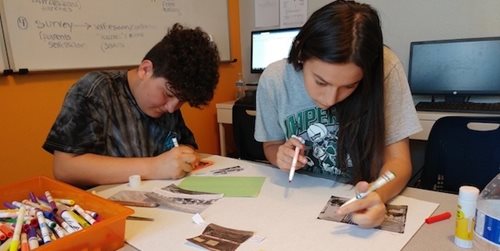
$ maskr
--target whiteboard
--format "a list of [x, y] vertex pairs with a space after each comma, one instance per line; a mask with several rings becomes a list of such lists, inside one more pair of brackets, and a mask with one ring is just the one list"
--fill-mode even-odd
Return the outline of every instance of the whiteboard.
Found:
[[6, 47], [4, 41], [5, 41], [3, 35], [3, 30], [4, 29], [0, 30], [0, 74], [3, 73], [5, 74], [5, 70], [10, 70], [10, 67], [8, 67], [8, 64], [6, 52]]
[[211, 35], [218, 47], [222, 60], [230, 60], [230, 50], [227, 0], [65, 0], [51, 1], [47, 0], [2, 0], [2, 19], [11, 69], [15, 71], [26, 69], [30, 71], [67, 69], [113, 67], [138, 65], [149, 49], [161, 39], [172, 25], [177, 22], [190, 28], [199, 27]]

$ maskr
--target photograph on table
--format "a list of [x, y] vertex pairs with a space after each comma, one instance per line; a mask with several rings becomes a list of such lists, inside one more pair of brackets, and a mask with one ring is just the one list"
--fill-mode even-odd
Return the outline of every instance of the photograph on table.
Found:
[[200, 192], [188, 190], [183, 189], [173, 184], [165, 187], [160, 188], [156, 188], [151, 192], [146, 193], [146, 196], [154, 201], [160, 205], [167, 208], [189, 213], [200, 213], [218, 200], [223, 197], [223, 194]]
[[195, 244], [208, 249], [209, 250], [225, 250], [223, 251], [236, 250], [240, 244], [244, 242], [248, 239], [253, 236], [254, 233], [251, 231], [246, 231], [233, 229], [224, 227], [214, 224], [209, 224], [205, 229], [201, 235], [192, 238], [186, 239]]
[[[407, 205], [392, 205], [388, 204], [386, 207], [386, 212], [385, 219], [379, 227], [375, 228], [379, 229], [399, 233], [404, 233], [405, 226], [408, 207]], [[351, 214], [343, 216], [339, 216], [335, 213], [337, 209], [349, 199], [335, 196], [331, 196], [329, 200], [323, 209], [320, 213], [317, 219], [327, 220], [355, 225], [351, 218], [352, 218]]]
[[129, 206], [148, 207], [157, 207], [158, 205], [155, 201], [145, 195], [148, 193], [143, 191], [127, 190], [117, 192], [110, 197], [107, 199], [109, 199], [120, 204]]

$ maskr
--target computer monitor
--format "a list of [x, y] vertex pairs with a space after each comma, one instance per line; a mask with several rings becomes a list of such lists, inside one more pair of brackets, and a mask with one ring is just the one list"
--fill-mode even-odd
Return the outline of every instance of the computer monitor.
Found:
[[446, 98], [455, 99], [452, 97], [468, 97], [476, 95], [500, 95], [500, 37], [488, 37], [484, 38], [473, 38], [448, 40], [426, 41], [411, 42], [410, 46], [409, 77], [409, 81], [412, 94], [421, 95], [442, 95]]
[[271, 63], [284, 58], [287, 58], [292, 44], [295, 37], [299, 32], [301, 28], [281, 28], [283, 29], [278, 29], [254, 31], [251, 32], [251, 73], [262, 73], [265, 68]]

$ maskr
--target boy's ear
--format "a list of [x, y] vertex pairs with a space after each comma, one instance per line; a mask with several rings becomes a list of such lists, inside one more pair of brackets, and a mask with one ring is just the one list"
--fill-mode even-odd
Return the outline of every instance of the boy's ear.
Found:
[[143, 79], [152, 77], [153, 75], [153, 63], [149, 60], [143, 60], [138, 67], [138, 74], [139, 78]]

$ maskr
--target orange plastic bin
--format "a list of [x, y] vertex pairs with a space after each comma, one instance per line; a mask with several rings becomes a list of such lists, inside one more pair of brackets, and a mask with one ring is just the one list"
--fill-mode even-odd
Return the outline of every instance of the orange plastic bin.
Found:
[[5, 185], [0, 187], [0, 202], [10, 202], [16, 200], [29, 199], [29, 192], [33, 192], [37, 196], [43, 195], [45, 191], [50, 191], [54, 198], [63, 198], [72, 199], [84, 209], [95, 211], [99, 214], [99, 222], [87, 228], [51, 242], [40, 246], [37, 250], [114, 250], [118, 249], [124, 245], [125, 225], [126, 217], [134, 213], [133, 209], [128, 208], [64, 183], [43, 176], [39, 176], [18, 182]]

